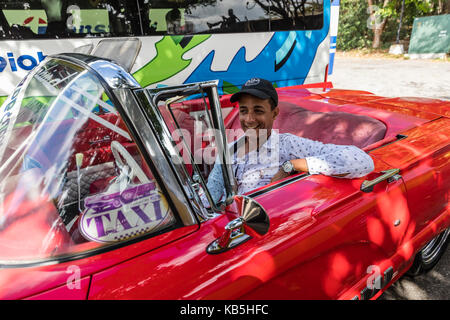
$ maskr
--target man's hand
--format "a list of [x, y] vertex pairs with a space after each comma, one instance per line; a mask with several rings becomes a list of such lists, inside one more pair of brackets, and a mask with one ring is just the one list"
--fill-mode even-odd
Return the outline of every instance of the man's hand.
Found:
[[282, 170], [284, 169], [279, 169], [279, 170], [273, 177], [272, 176], [271, 183], [285, 178], [289, 176], [290, 174], [287, 173]]

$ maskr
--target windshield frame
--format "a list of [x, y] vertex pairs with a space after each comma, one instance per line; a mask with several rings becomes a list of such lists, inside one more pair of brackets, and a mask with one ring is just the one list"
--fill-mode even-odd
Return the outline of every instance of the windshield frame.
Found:
[[[226, 136], [225, 129], [218, 92], [218, 80], [207, 81], [176, 86], [152, 89], [142, 89], [147, 96], [151, 103], [153, 116], [155, 120], [162, 124], [164, 129], [160, 134], [160, 140], [164, 142], [164, 146], [168, 154], [178, 163], [184, 163], [183, 159], [174, 148], [172, 144], [171, 135], [157, 105], [160, 100], [172, 97], [180, 97], [195, 93], [205, 92], [209, 99], [211, 115], [211, 123], [214, 130], [215, 138], [219, 152], [218, 156], [222, 171], [226, 194], [224, 200], [217, 203], [213, 202], [203, 178], [199, 175], [200, 181], [193, 181], [189, 174], [188, 174], [184, 165], [178, 166], [178, 171], [194, 194], [197, 194], [195, 186], [200, 183], [211, 205], [211, 208], [215, 213], [220, 214], [224, 212], [226, 207], [232, 203], [236, 194], [236, 189], [234, 177], [231, 166], [231, 158]], [[206, 219], [212, 218], [215, 216], [206, 214], [201, 216]], [[192, 161], [193, 166], [196, 167], [195, 161]], [[204, 207], [200, 200], [201, 207]]]
[[[198, 215], [190, 203], [189, 198], [179, 184], [175, 174], [169, 169], [169, 177], [165, 176], [164, 179], [154, 162], [156, 157], [165, 158], [164, 153], [157, 148], [150, 151], [149, 147], [153, 146], [157, 140], [151, 129], [149, 121], [141, 121], [145, 118], [141, 115], [141, 109], [132, 91], [141, 87], [132, 76], [121, 67], [107, 59], [78, 54], [59, 54], [46, 57], [39, 66], [32, 70], [21, 82], [18, 86], [22, 91], [26, 91], [26, 86], [36, 73], [48, 62], [55, 59], [71, 63], [84, 69], [99, 81], [130, 133], [152, 173], [158, 185], [165, 197], [176, 221], [175, 225], [171, 226], [160, 231], [153, 232], [119, 242], [112, 243], [83, 251], [77, 251], [46, 258], [31, 260], [6, 260], [0, 261], [0, 268], [19, 268], [61, 263], [85, 258], [124, 247], [181, 227], [199, 225]], [[139, 133], [145, 131], [145, 135]], [[167, 183], [168, 179], [173, 183]]]

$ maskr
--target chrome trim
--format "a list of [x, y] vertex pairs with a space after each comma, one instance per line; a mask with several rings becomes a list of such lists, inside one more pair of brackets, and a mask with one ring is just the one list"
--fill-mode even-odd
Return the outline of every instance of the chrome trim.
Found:
[[[221, 238], [217, 239], [208, 245], [206, 252], [209, 254], [218, 254], [224, 252], [233, 248], [251, 239], [251, 236], [247, 235], [245, 232], [243, 224], [240, 226], [232, 229], [227, 225], [225, 233]], [[239, 219], [239, 218], [229, 223], [236, 223], [235, 221]], [[222, 240], [224, 243], [222, 244]]]
[[268, 232], [270, 225], [269, 218], [264, 208], [255, 200], [246, 196], [239, 195], [234, 197], [234, 200], [238, 207], [240, 217], [230, 222], [225, 226], [223, 235], [209, 244], [205, 251], [209, 254], [219, 254], [235, 247], [251, 239], [253, 237], [246, 233], [246, 227], [260, 235], [264, 235]]
[[270, 225], [269, 218], [265, 210], [262, 205], [255, 200], [249, 197], [245, 196], [236, 196], [238, 202], [242, 203], [240, 210], [241, 217], [246, 225], [260, 235], [264, 235], [268, 232]]
[[[229, 157], [229, 153], [226, 142], [226, 138], [224, 124], [221, 111], [219, 98], [217, 90], [218, 81], [214, 80], [164, 88], [150, 89], [145, 89], [145, 94], [149, 96], [153, 113], [156, 121], [163, 124], [161, 132], [160, 140], [164, 142], [165, 147], [173, 162], [180, 164], [177, 169], [179, 175], [182, 179], [185, 186], [191, 188], [193, 199], [199, 207], [204, 208], [202, 203], [195, 189], [200, 184], [203, 188], [206, 196], [211, 205], [211, 209], [217, 213], [223, 213], [225, 206], [231, 203], [234, 193], [229, 191], [233, 189], [229, 181], [233, 179], [231, 168], [231, 162], [227, 160]], [[174, 117], [169, 105], [189, 95], [196, 94], [202, 94], [203, 100], [205, 92], [210, 99], [210, 108], [212, 116], [207, 112], [208, 117], [214, 128], [220, 130], [222, 136], [216, 136], [215, 139], [219, 153], [222, 157], [223, 162], [222, 167], [224, 175], [224, 180], [227, 192], [227, 198], [224, 204], [214, 202], [206, 186], [206, 182], [202, 176], [198, 174], [198, 178], [195, 182], [190, 176], [183, 164], [183, 160], [176, 150], [168, 128], [157, 106], [159, 101], [166, 100], [166, 105], [174, 120], [177, 128], [180, 128]], [[217, 216], [204, 209], [201, 215], [202, 218], [207, 219]], [[192, 165], [196, 173], [200, 172], [191, 152]], [[187, 149], [190, 150], [190, 146], [186, 145]]]
[[65, 60], [81, 66], [85, 68], [90, 69], [96, 72], [108, 86], [108, 89], [126, 89], [124, 88], [133, 89], [140, 88], [140, 84], [122, 67], [111, 60], [103, 58], [76, 53], [65, 53], [63, 54], [57, 54], [48, 56], [47, 58], [51, 58]]
[[385, 171], [381, 171], [382, 175], [372, 180], [365, 180], [361, 185], [360, 190], [364, 192], [372, 192], [375, 185], [382, 182], [382, 181], [387, 180], [388, 183], [401, 179], [401, 176], [399, 175], [400, 169], [396, 168], [394, 169], [390, 169]]
[[401, 134], [397, 134], [396, 137], [397, 138], [393, 141], [388, 142], [382, 145], [375, 148], [371, 149], [365, 152], [368, 153], [369, 153], [373, 151], [377, 150], [381, 148], [383, 148], [389, 145], [402, 140], [408, 138], [408, 136]]
[[[207, 183], [201, 174], [199, 174], [200, 171], [195, 161], [193, 153], [189, 144], [184, 140], [184, 136], [181, 134], [182, 141], [186, 150], [190, 150], [189, 151], [190, 160], [195, 172], [193, 174], [191, 180], [191, 187], [193, 191], [194, 197], [198, 197], [198, 193], [200, 189], [200, 186], [202, 186], [208, 201], [211, 204], [212, 208], [215, 212], [219, 212], [223, 211], [221, 207], [217, 207], [212, 198], [209, 192], [207, 187]], [[177, 129], [181, 129], [176, 119], [170, 106], [173, 103], [175, 103], [185, 98], [185, 96], [177, 96], [170, 98], [166, 101], [166, 106], [170, 113], [176, 125]], [[206, 219], [214, 216], [207, 213], [201, 217]], [[185, 172], [187, 176], [190, 176], [188, 172], [186, 171], [184, 165], [183, 167]], [[198, 198], [198, 204], [202, 205], [200, 198]]]
[[[175, 89], [173, 87], [158, 89], [148, 89], [137, 92], [140, 95], [144, 94], [147, 100], [148, 105], [146, 110], [151, 119], [152, 123], [156, 123], [160, 124], [160, 130], [156, 130], [162, 148], [167, 156], [167, 160], [174, 169], [179, 180], [184, 189], [190, 194], [190, 200], [197, 208], [196, 212], [201, 220], [207, 220], [212, 217], [203, 205], [198, 195], [195, 191], [195, 186], [198, 182], [193, 180], [187, 171], [182, 158], [176, 149], [169, 130], [164, 119], [157, 106], [158, 102], [158, 99], [163, 99], [165, 95], [169, 96], [174, 95], [182, 89], [188, 90], [197, 89], [186, 86], [180, 86]], [[205, 184], [202, 185], [205, 189]]]
[[420, 252], [421, 257], [423, 262], [427, 264], [433, 261], [439, 254], [442, 248], [446, 242], [450, 234], [450, 228], [448, 228], [430, 241], [425, 246]]
[[[157, 167], [159, 166], [163, 167], [167, 165], [174, 174], [179, 184], [182, 188], [194, 212], [201, 220], [208, 219], [208, 212], [201, 204], [201, 202], [197, 194], [192, 187], [193, 182], [186, 169], [183, 163], [183, 159], [179, 154], [172, 142], [170, 133], [158, 109], [154, 107], [153, 99], [146, 90], [142, 89], [134, 91], [137, 100], [139, 101], [142, 108], [142, 112], [141, 116], [146, 119], [151, 125], [154, 141], [148, 145], [150, 149], [153, 146], [157, 146], [163, 156], [164, 155], [163, 161], [159, 161]], [[164, 177], [165, 173], [161, 176]]]
[[297, 176], [296, 174], [293, 178], [289, 178], [278, 183], [272, 186], [263, 188], [263, 189], [246, 194], [246, 196], [253, 198], [254, 198], [258, 197], [267, 193], [278, 189], [304, 179], [312, 175], [308, 173], [304, 173]]
[[219, 142], [218, 149], [219, 153], [222, 157], [222, 170], [224, 177], [225, 186], [227, 194], [226, 196], [225, 205], [229, 205], [233, 202], [233, 198], [237, 193], [237, 187], [231, 164], [231, 156], [227, 141], [224, 121], [222, 115], [222, 113], [219, 96], [217, 91], [217, 83], [215, 86], [216, 90], [212, 90], [212, 97], [213, 103], [211, 107], [212, 115], [213, 119], [210, 119], [214, 125], [214, 127], [220, 130], [222, 137], [216, 136], [215, 139], [216, 143]]
[[154, 166], [153, 170], [161, 177], [161, 181], [158, 181], [159, 184], [163, 184], [182, 221], [185, 226], [197, 224], [196, 213], [196, 208], [191, 206], [191, 196], [186, 188], [180, 188], [180, 182], [170, 165], [161, 148], [157, 138], [154, 132], [153, 123], [147, 119], [144, 112], [140, 106], [138, 100], [130, 90], [119, 89], [114, 91], [118, 99], [122, 105], [127, 106], [126, 110], [136, 133], [142, 142]]

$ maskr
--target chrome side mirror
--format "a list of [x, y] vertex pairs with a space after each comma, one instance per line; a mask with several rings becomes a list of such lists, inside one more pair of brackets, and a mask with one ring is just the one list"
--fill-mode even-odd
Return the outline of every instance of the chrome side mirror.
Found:
[[206, 251], [210, 254], [216, 254], [224, 252], [241, 244], [252, 238], [252, 236], [246, 232], [248, 231], [253, 232], [259, 235], [263, 235], [268, 232], [270, 224], [268, 215], [262, 206], [257, 202], [251, 198], [239, 195], [234, 197], [235, 204], [237, 207], [240, 217], [228, 223], [225, 227], [225, 231], [223, 235], [208, 245]]

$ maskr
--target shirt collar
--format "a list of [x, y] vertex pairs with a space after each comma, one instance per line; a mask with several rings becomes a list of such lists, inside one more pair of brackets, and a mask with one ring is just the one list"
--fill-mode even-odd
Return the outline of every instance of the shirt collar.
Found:
[[[259, 150], [264, 149], [270, 150], [277, 149], [279, 148], [280, 136], [279, 132], [278, 134], [278, 129], [271, 129], [271, 134], [267, 140], [260, 146]], [[234, 153], [234, 145], [240, 141], [245, 137], [243, 136], [242, 136], [230, 144], [230, 148], [229, 149], [231, 153], [232, 157], [232, 158], [237, 159], [237, 153]], [[244, 158], [240, 158], [238, 159], [242, 159]], [[254, 152], [256, 151], [251, 151]]]
[[271, 149], [279, 148], [279, 138], [280, 140], [279, 134], [277, 129], [272, 129], [271, 132], [271, 134], [267, 140], [263, 145], [261, 145], [260, 149], [263, 148], [273, 150]]

